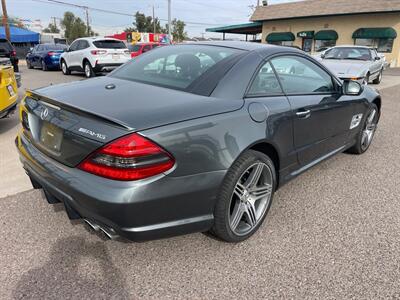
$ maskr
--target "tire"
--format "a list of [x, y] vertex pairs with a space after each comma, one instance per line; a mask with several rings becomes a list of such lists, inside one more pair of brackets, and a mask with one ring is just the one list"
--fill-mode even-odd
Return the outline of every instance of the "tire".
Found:
[[380, 84], [382, 80], [383, 74], [383, 70], [380, 70], [378, 77], [374, 80], [373, 79], [373, 84]]
[[33, 67], [29, 61], [28, 60], [26, 61], [27, 65], [28, 70], [29, 69], [33, 69]]
[[[374, 134], [375, 134], [380, 115], [378, 107], [372, 102], [371, 107], [368, 111], [357, 136], [356, 144], [346, 151], [346, 152], [359, 155], [365, 153], [369, 148], [373, 140]], [[370, 121], [371, 115], [375, 112], [371, 123]], [[365, 140], [369, 132], [368, 141]], [[367, 131], [369, 126], [372, 132]]]
[[[214, 210], [214, 224], [209, 233], [224, 241], [235, 243], [246, 240], [256, 232], [263, 222], [270, 208], [276, 186], [276, 173], [274, 165], [271, 159], [266, 155], [260, 152], [249, 150], [241, 155], [235, 162], [228, 171], [222, 184], [219, 192]], [[248, 183], [254, 174], [257, 174], [258, 167], [263, 169], [258, 172], [260, 175], [254, 186]], [[255, 201], [252, 205], [253, 210], [249, 208], [249, 201]], [[252, 191], [256, 187], [258, 191]], [[255, 196], [260, 197], [257, 201]], [[243, 197], [238, 197], [240, 193]], [[240, 218], [240, 212], [242, 212], [242, 216]]]
[[85, 77], [88, 78], [95, 77], [95, 74], [91, 65], [89, 61], [85, 61], [84, 64], [84, 69]]
[[48, 71], [48, 68], [45, 62], [43, 61], [45, 60], [41, 60], [41, 66], [43, 71]]
[[66, 75], [70, 75], [71, 73], [71, 72], [66, 63], [65, 60], [62, 60], [61, 65], [61, 69], [63, 74]]

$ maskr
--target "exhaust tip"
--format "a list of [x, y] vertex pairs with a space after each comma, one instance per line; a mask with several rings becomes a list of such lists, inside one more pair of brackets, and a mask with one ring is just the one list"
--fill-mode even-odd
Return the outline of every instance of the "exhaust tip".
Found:
[[119, 236], [115, 231], [115, 230], [109, 227], [103, 226], [98, 224], [93, 221], [86, 219], [84, 219], [85, 223], [87, 223], [94, 231], [99, 232], [103, 232], [108, 238], [112, 240], [118, 238]]

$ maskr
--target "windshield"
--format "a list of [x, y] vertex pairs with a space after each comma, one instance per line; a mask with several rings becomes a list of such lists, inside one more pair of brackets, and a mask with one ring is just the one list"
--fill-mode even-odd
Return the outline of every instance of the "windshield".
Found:
[[156, 51], [150, 51], [113, 72], [110, 76], [123, 79], [171, 88], [175, 89], [184, 90], [190, 86], [194, 81], [218, 64], [223, 64], [228, 58], [239, 54], [243, 52], [242, 50], [230, 48], [201, 45], [176, 45], [178, 46], [161, 47]]
[[93, 43], [97, 48], [104, 49], [126, 49], [127, 47], [122, 41], [112, 40], [96, 40], [98, 41], [94, 41]]
[[371, 60], [371, 54], [369, 49], [367, 48], [360, 48], [342, 47], [338, 47], [330, 50], [325, 53], [325, 59], [340, 59], [365, 60]]

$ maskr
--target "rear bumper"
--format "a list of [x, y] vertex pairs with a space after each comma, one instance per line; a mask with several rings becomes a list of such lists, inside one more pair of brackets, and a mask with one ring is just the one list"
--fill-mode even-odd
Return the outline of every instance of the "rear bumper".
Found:
[[226, 171], [220, 171], [182, 177], [171, 177], [163, 175], [157, 178], [134, 182], [122, 182], [105, 179], [82, 171], [78, 169], [64, 166], [45, 156], [29, 143], [22, 133], [16, 138], [16, 144], [20, 153], [20, 159], [27, 174], [35, 182], [38, 187], [42, 187], [49, 195], [64, 203], [68, 211], [72, 211], [74, 215], [109, 228], [118, 235], [136, 241], [155, 239], [195, 232], [203, 232], [209, 230], [213, 223], [213, 210], [218, 189]]
[[124, 63], [100, 63], [96, 64], [94, 68], [93, 67], [94, 72], [98, 73], [99, 72], [110, 72], [122, 65]]

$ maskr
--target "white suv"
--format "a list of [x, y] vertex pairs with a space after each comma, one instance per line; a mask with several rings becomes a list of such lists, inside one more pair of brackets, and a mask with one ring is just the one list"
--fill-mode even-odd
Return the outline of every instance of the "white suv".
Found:
[[82, 38], [76, 39], [60, 57], [60, 66], [64, 75], [69, 75], [73, 71], [77, 71], [84, 72], [86, 77], [92, 77], [99, 73], [110, 71], [130, 60], [130, 52], [127, 47], [122, 41], [116, 39], [95, 37], [93, 38]]

